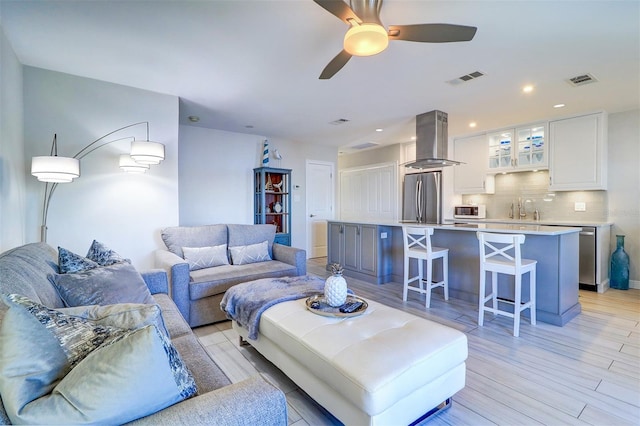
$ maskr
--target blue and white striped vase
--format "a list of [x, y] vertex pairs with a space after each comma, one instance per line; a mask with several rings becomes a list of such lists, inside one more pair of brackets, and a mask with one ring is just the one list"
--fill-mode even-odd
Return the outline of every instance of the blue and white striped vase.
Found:
[[263, 144], [263, 150], [262, 165], [263, 167], [267, 167], [269, 164], [269, 147], [268, 140], [265, 140]]

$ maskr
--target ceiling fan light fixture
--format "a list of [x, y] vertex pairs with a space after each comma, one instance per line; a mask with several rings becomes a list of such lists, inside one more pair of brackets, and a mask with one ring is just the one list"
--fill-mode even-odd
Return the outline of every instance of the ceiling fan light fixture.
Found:
[[344, 50], [354, 56], [370, 56], [381, 52], [387, 48], [389, 41], [387, 32], [383, 26], [373, 23], [364, 23], [360, 25], [352, 25], [345, 35], [344, 42]]

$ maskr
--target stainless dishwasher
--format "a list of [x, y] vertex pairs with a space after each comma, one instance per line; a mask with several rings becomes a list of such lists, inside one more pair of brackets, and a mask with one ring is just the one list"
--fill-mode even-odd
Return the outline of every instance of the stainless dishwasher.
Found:
[[597, 272], [596, 249], [597, 245], [596, 236], [596, 227], [582, 227], [582, 228], [579, 234], [579, 278], [580, 288], [595, 291], [597, 291], [597, 287], [596, 280]]

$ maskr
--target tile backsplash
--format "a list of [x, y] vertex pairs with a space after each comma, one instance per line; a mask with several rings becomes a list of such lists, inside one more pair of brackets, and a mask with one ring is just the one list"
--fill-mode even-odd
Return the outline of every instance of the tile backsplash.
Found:
[[[525, 219], [533, 219], [534, 211], [537, 208], [543, 220], [574, 221], [606, 221], [608, 208], [607, 191], [564, 191], [552, 192], [548, 190], [549, 175], [548, 171], [540, 171], [536, 172], [524, 172], [495, 175], [495, 194], [467, 195], [462, 196], [462, 202], [466, 204], [486, 204], [487, 218], [496, 219], [509, 219], [510, 204], [514, 203], [514, 216], [518, 218], [518, 199], [522, 200], [526, 214]], [[575, 203], [585, 203], [586, 211], [574, 211]]]

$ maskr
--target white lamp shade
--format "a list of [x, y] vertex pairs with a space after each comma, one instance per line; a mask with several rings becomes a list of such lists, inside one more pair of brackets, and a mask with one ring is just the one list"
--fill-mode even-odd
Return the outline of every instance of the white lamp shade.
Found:
[[367, 56], [374, 55], [381, 52], [387, 48], [389, 41], [387, 31], [381, 25], [370, 23], [364, 23], [360, 25], [355, 25], [350, 28], [345, 35], [344, 42], [344, 49], [353, 56]]
[[80, 163], [78, 159], [69, 157], [49, 156], [37, 156], [32, 157], [31, 174], [36, 177], [40, 181], [44, 182], [63, 183], [68, 183], [80, 176]]
[[129, 155], [120, 155], [119, 160], [119, 168], [128, 173], [142, 173], [147, 172], [145, 171], [151, 167], [147, 164], [138, 163]]
[[164, 159], [165, 155], [164, 145], [158, 142], [146, 141], [133, 141], [131, 144], [131, 149], [130, 156], [136, 162], [142, 164], [158, 164]]

